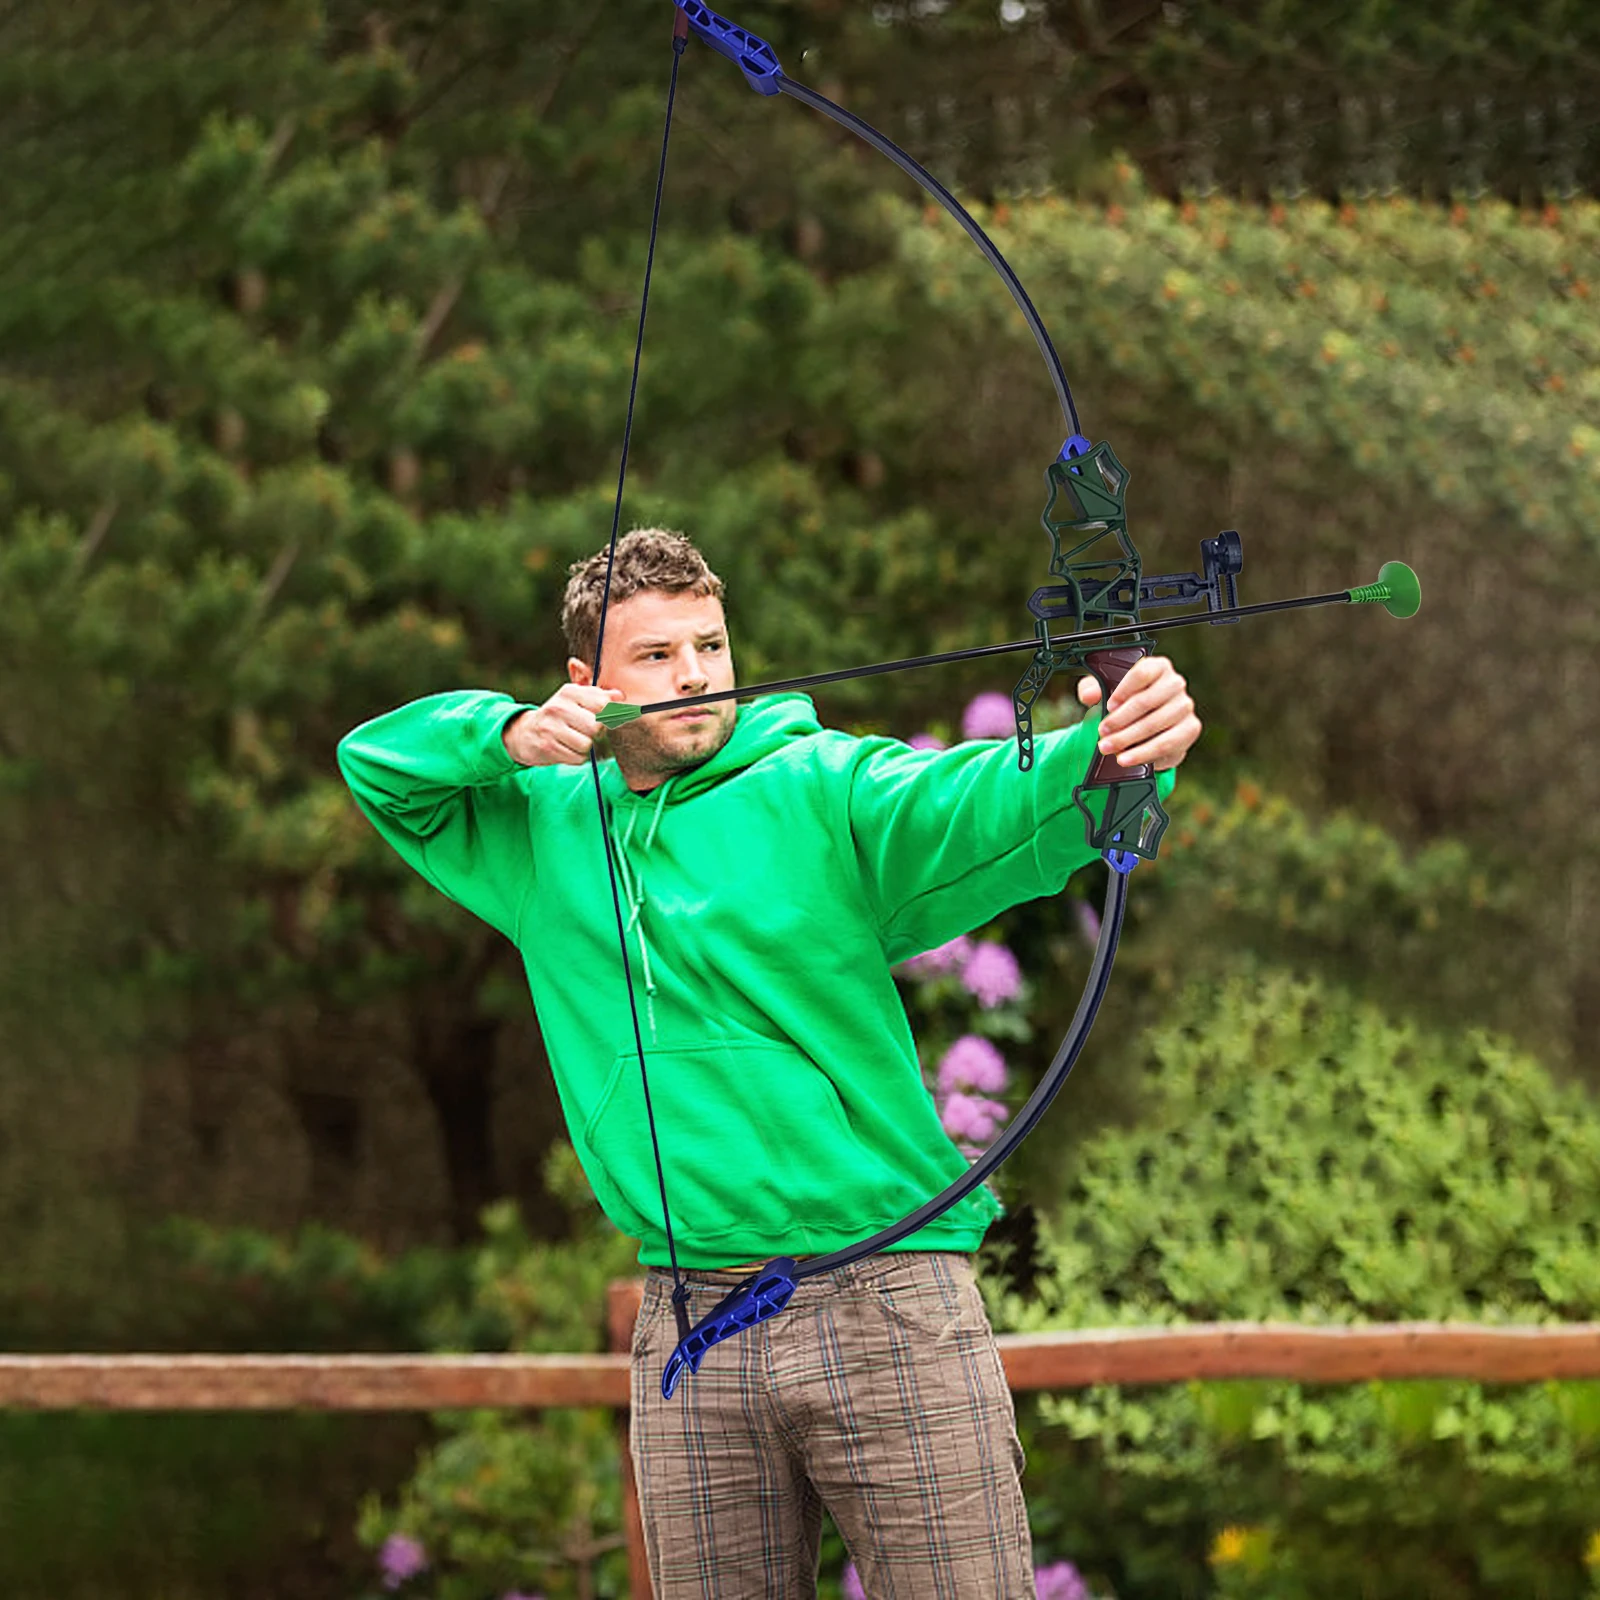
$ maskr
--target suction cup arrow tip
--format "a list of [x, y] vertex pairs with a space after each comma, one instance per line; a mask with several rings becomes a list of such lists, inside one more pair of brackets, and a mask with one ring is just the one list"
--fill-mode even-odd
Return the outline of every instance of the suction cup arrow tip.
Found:
[[1391, 561], [1381, 566], [1378, 583], [1349, 590], [1350, 603], [1381, 603], [1393, 617], [1404, 619], [1415, 615], [1420, 607], [1420, 583], [1413, 569], [1401, 562]]

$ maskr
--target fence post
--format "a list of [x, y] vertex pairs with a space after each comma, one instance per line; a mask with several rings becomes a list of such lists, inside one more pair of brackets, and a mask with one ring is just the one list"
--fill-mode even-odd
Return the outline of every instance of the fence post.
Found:
[[[652, 1600], [652, 1586], [649, 1571], [633, 1461], [629, 1440], [629, 1411], [625, 1408], [616, 1413], [616, 1428], [621, 1467], [623, 1528], [628, 1556], [630, 1587], [630, 1600]], [[629, 1353], [642, 1298], [642, 1281], [638, 1279], [612, 1280], [607, 1291], [608, 1346], [612, 1353]]]

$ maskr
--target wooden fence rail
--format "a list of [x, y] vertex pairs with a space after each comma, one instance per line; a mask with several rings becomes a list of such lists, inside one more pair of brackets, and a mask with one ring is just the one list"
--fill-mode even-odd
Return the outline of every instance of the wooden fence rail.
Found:
[[[611, 1353], [602, 1355], [0, 1355], [0, 1408], [35, 1410], [272, 1410], [381, 1411], [598, 1406], [616, 1410], [622, 1450], [625, 1522], [634, 1600], [649, 1600], [650, 1591], [627, 1437], [630, 1343], [642, 1291], [638, 1279], [611, 1284], [606, 1315]], [[1328, 1327], [1264, 1322], [1082, 1330], [998, 1337], [1009, 1385], [1015, 1392], [1212, 1379], [1274, 1378], [1314, 1383], [1342, 1383], [1382, 1379], [1458, 1378], [1497, 1383], [1600, 1378], [1600, 1323], [1527, 1326], [1437, 1323], [1402, 1323]]]

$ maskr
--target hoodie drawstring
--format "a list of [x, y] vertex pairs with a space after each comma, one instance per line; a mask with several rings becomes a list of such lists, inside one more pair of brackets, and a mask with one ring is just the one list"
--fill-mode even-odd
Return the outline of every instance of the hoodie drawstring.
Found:
[[[627, 855], [638, 817], [638, 808], [632, 808], [622, 838], [616, 840], [616, 855], [628, 908], [627, 931], [636, 935], [646, 996], [646, 1011], [652, 1039], [657, 1036], [653, 1005], [656, 989], [642, 917], [646, 901], [641, 873], [635, 870]], [[668, 783], [659, 785], [650, 825], [640, 847], [646, 855], [653, 846], [662, 818]]]

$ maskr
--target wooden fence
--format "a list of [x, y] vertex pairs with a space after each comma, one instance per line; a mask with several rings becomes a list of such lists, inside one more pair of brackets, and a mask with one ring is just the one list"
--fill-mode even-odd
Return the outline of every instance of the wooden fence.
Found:
[[[627, 1435], [630, 1344], [642, 1294], [638, 1279], [612, 1283], [607, 1308], [609, 1355], [0, 1355], [0, 1407], [39, 1410], [277, 1410], [380, 1411], [597, 1406], [615, 1410], [623, 1458], [624, 1513], [633, 1600], [649, 1600], [650, 1589]], [[1013, 1392], [1068, 1389], [1103, 1383], [1136, 1384], [1212, 1379], [1276, 1378], [1319, 1384], [1383, 1379], [1456, 1378], [1498, 1383], [1600, 1378], [1600, 1323], [1536, 1326], [1418, 1323], [1325, 1327], [1262, 1323], [1224, 1323], [1174, 1327], [1098, 1329], [998, 1337], [1002, 1361]]]

